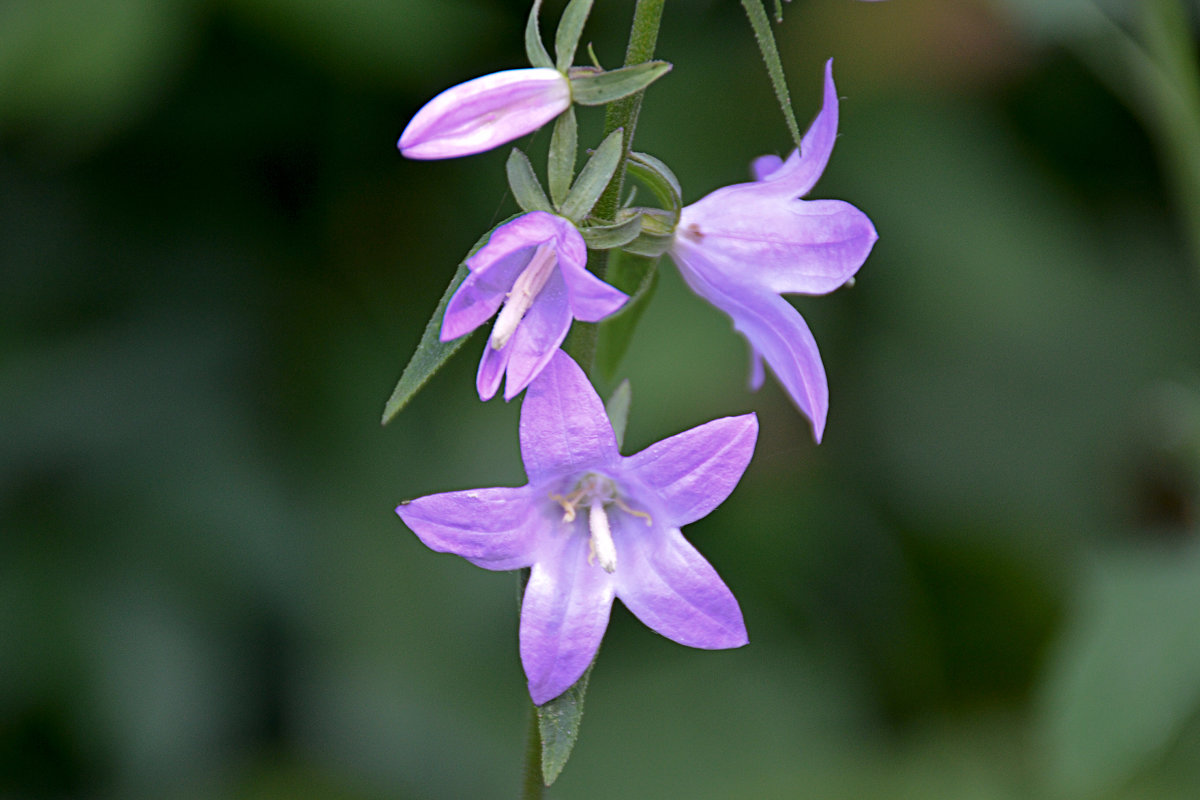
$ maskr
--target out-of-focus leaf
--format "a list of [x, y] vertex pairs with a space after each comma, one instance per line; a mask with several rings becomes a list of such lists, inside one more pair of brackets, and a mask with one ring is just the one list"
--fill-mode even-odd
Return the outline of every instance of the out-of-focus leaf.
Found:
[[672, 64], [662, 61], [650, 61], [639, 64], [602, 72], [597, 72], [589, 69], [572, 70], [570, 76], [572, 95], [575, 102], [584, 105], [602, 105], [640, 92], [672, 69]]
[[1048, 760], [1048, 779], [1053, 788], [1069, 796], [1094, 797], [1126, 781], [1161, 755], [1200, 706], [1200, 565], [1200, 549], [1194, 545], [1185, 553], [1105, 555], [1089, 573], [1079, 604], [1079, 616], [1058, 653], [1045, 684], [1040, 724]]
[[606, 279], [609, 283], [631, 295], [630, 300], [615, 314], [605, 319], [600, 325], [597, 344], [596, 365], [607, 379], [614, 377], [621, 360], [628, 349], [635, 328], [651, 298], [656, 284], [658, 258], [644, 257], [615, 250], [610, 253]]
[[483, 235], [474, 245], [460, 264], [425, 328], [416, 350], [404, 370], [398, 383], [387, 401], [382, 417], [382, 425], [390, 422], [425, 384], [465, 342], [470, 336], [463, 336], [448, 342], [441, 341], [439, 337], [442, 319], [449, 301], [468, 273], [466, 261], [485, 244], [495, 230], [513, 218], [509, 217], [499, 223]]
[[590, 212], [614, 174], [620, 159], [623, 132], [620, 128], [607, 136], [580, 172], [560, 208], [562, 215], [576, 222], [580, 221]]
[[547, 175], [551, 200], [557, 206], [561, 205], [568, 194], [574, 174], [578, 143], [576, 116], [573, 105], [557, 118], [553, 131], [549, 149]]
[[571, 0], [562, 15], [556, 34], [555, 42], [556, 58], [556, 66], [561, 71], [567, 70], [572, 64], [579, 39], [592, 7], [592, 0]]
[[188, 52], [187, 42], [195, 26], [192, 0], [43, 0], [0, 4], [0, 131], [17, 121], [44, 125], [75, 148], [87, 144], [137, 119]]
[[527, 156], [520, 149], [513, 148], [506, 163], [506, 174], [515, 201], [525, 212], [540, 211], [552, 212], [553, 208], [542, 187]]
[[527, 22], [525, 33], [525, 45], [527, 57], [533, 67], [544, 68], [553, 68], [554, 64], [547, 51], [541, 37], [538, 17], [540, 12], [542, 0], [534, 0]]

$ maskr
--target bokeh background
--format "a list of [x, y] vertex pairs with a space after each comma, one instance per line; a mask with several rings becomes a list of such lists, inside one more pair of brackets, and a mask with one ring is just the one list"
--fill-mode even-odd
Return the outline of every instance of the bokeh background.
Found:
[[[517, 794], [528, 702], [517, 654], [516, 580], [425, 549], [391, 511], [399, 500], [434, 491], [524, 482], [516, 441], [517, 404], [480, 403], [471, 388], [482, 337], [475, 337], [388, 428], [378, 425], [382, 407], [455, 266], [482, 231], [513, 211], [499, 151], [446, 163], [404, 162], [393, 143], [410, 115], [437, 91], [473, 76], [522, 64], [523, 0], [7, 0], [0, 10], [0, 798], [504, 798]], [[833, 56], [842, 104], [841, 138], [815, 196], [848, 199], [871, 215], [882, 237], [854, 287], [824, 298], [796, 298], [821, 344], [832, 386], [830, 423], [820, 448], [775, 383], [748, 394], [746, 348], [723, 317], [687, 291], [669, 262], [623, 368], [634, 388], [627, 452], [714, 417], [757, 410], [763, 429], [747, 479], [722, 507], [686, 532], [740, 598], [753, 642], [737, 652], [693, 652], [656, 636], [618, 607], [594, 672], [579, 746], [552, 798], [1193, 798], [1200, 795], [1200, 205], [1200, 103], [1188, 51], [1198, 22], [1190, 1], [795, 0], [778, 32], [802, 126], [818, 109], [822, 61]], [[674, 166], [689, 201], [746, 175], [751, 158], [789, 145], [742, 9], [732, 0], [670, 0], [658, 50], [676, 69], [648, 92], [636, 144]], [[632, 0], [600, 0], [585, 34], [606, 66], [621, 62]], [[551, 31], [563, 2], [546, 2], [544, 29]], [[599, 113], [583, 111], [585, 136], [599, 129]]]

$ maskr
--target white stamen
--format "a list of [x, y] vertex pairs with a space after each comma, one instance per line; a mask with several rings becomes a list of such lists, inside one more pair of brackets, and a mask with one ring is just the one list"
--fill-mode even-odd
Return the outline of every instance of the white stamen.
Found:
[[548, 280], [557, 264], [553, 240], [538, 246], [530, 261], [515, 281], [495, 322], [490, 342], [493, 349], [502, 349], [514, 333], [535, 299]]
[[589, 542], [590, 552], [599, 561], [600, 565], [606, 572], [611, 573], [616, 569], [616, 552], [603, 502], [594, 502], [589, 508], [589, 525], [591, 532], [591, 537]]

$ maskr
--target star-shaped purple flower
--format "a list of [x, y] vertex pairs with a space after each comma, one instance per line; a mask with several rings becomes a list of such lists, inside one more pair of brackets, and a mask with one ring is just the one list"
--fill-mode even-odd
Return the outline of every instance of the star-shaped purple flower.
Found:
[[469, 333], [499, 312], [479, 367], [476, 388], [482, 400], [493, 398], [503, 377], [507, 376], [504, 397], [509, 401], [527, 387], [550, 360], [564, 340], [573, 318], [594, 323], [618, 310], [629, 297], [601, 280], [586, 270], [587, 250], [583, 237], [569, 220], [541, 210], [520, 215], [496, 229], [485, 245], [465, 261], [470, 273], [450, 300], [443, 318], [439, 339], [446, 342]]
[[518, 488], [489, 488], [429, 495], [398, 506], [397, 513], [430, 549], [455, 553], [490, 571], [532, 567], [521, 610], [520, 652], [533, 702], [542, 705], [576, 683], [593, 659], [607, 625], [614, 596], [651, 629], [679, 643], [703, 649], [737, 648], [748, 641], [739, 605], [710, 564], [682, 537], [679, 527], [706, 516], [732, 492], [751, 458], [757, 433], [755, 414], [718, 419], [664, 440], [632, 456], [622, 457], [604, 407], [579, 366], [560, 351], [528, 390], [520, 415], [520, 446], [529, 484]]
[[811, 421], [818, 443], [823, 433], [828, 409], [828, 384], [816, 343], [803, 318], [780, 293], [827, 294], [847, 282], [861, 267], [878, 237], [869, 217], [850, 204], [835, 200], [801, 200], [821, 176], [831, 154], [837, 132], [838, 102], [830, 60], [826, 66], [823, 107], [804, 137], [800, 148], [785, 161], [768, 155], [754, 161], [755, 182], [726, 186], [683, 209], [670, 253], [690, 288], [732, 318], [735, 327], [751, 344], [751, 389], [761, 387], [765, 359], [792, 399]]

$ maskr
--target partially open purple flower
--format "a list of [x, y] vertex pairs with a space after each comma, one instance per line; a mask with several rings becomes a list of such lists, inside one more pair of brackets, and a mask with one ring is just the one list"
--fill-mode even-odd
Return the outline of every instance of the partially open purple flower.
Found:
[[419, 110], [406, 127], [397, 143], [402, 155], [412, 159], [443, 159], [484, 152], [535, 130], [564, 112], [571, 104], [570, 83], [565, 75], [552, 68], [527, 68], [497, 72], [462, 83], [440, 93]]
[[470, 273], [450, 300], [443, 318], [440, 339], [447, 342], [473, 331], [499, 311], [478, 370], [476, 387], [482, 400], [492, 399], [503, 376], [507, 375], [504, 397], [509, 401], [529, 385], [563, 342], [573, 318], [594, 323], [618, 310], [629, 298], [586, 270], [587, 250], [582, 236], [569, 220], [540, 210], [518, 216], [495, 230], [485, 245], [465, 261]]
[[831, 62], [827, 62], [823, 107], [802, 141], [801, 148], [784, 161], [774, 156], [764, 156], [753, 163], [756, 181], [723, 187], [683, 209], [670, 253], [690, 288], [731, 317], [735, 327], [751, 344], [751, 388], [761, 387], [765, 359], [796, 404], [811, 420], [818, 443], [822, 436], [828, 409], [828, 384], [814, 338], [801, 316], [780, 293], [827, 294], [845, 283], [861, 267], [878, 236], [869, 218], [851, 204], [835, 200], [800, 201], [819, 179], [830, 157], [837, 131], [838, 103]]
[[520, 416], [520, 446], [529, 484], [518, 488], [499, 487], [429, 495], [398, 506], [397, 513], [427, 546], [436, 551], [455, 553], [488, 570], [532, 567], [521, 610], [520, 653], [533, 702], [541, 705], [562, 693], [580, 678], [597, 652], [615, 597], [651, 629], [683, 645], [707, 649], [737, 648], [749, 641], [737, 601], [708, 562], [682, 537], [679, 527], [710, 514], [734, 489], [752, 456], [757, 430], [755, 414], [719, 419], [670, 437], [628, 458], [620, 455], [614, 433], [600, 399], [576, 363], [560, 351], [528, 390]]

